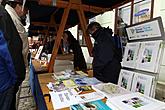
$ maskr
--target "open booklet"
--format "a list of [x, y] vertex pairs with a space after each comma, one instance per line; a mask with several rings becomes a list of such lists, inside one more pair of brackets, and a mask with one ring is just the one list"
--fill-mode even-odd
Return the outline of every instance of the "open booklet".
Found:
[[120, 109], [118, 110], [159, 110], [158, 108], [165, 106], [165, 103], [162, 102], [155, 99], [151, 98], [139, 93], [130, 93], [132, 94], [127, 94], [119, 96], [114, 97], [108, 100], [109, 102], [118, 108]]
[[94, 90], [103, 94], [108, 98], [110, 98], [121, 95], [130, 93], [131, 92], [117, 85], [110, 83], [99, 83], [101, 84], [93, 85], [92, 87]]

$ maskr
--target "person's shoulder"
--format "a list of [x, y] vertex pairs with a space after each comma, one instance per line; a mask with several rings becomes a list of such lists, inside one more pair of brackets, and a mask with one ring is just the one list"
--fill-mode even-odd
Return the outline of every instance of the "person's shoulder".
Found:
[[7, 13], [4, 7], [5, 6], [0, 5], [0, 17], [5, 16], [6, 12]]
[[112, 35], [113, 33], [112, 29], [108, 27], [107, 28], [103, 28], [104, 32], [108, 33]]

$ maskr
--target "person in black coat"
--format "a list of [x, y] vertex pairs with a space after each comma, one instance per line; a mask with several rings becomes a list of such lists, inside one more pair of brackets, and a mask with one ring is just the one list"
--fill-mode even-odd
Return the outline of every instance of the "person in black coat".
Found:
[[88, 25], [87, 30], [92, 36], [95, 39], [93, 51], [93, 58], [94, 56], [93, 63], [93, 67], [94, 77], [98, 78], [97, 79], [106, 83], [109, 82], [116, 84], [117, 84], [120, 71], [121, 67], [120, 61], [119, 60], [116, 54], [115, 46], [113, 41], [112, 38], [112, 33], [113, 33], [111, 29], [107, 28], [102, 28], [100, 24], [96, 22], [93, 22]]
[[74, 56], [74, 66], [75, 70], [81, 70], [86, 71], [87, 69], [87, 67], [84, 56], [83, 55], [80, 44], [79, 43], [74, 37], [70, 31], [64, 31], [63, 38], [63, 44], [64, 52], [68, 53], [73, 52]]
[[16, 102], [16, 94], [22, 82], [25, 78], [25, 75], [26, 73], [24, 61], [22, 53], [22, 48], [23, 46], [22, 41], [16, 28], [10, 16], [3, 6], [1, 4], [0, 6], [0, 110], [16, 110], [16, 106], [15, 108]]

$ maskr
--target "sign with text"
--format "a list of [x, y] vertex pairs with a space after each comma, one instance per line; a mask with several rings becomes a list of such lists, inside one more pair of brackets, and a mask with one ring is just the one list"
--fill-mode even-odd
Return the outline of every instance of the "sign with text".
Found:
[[148, 39], [154, 38], [159, 39], [165, 39], [163, 38], [164, 36], [164, 31], [162, 21], [160, 17], [156, 18], [154, 18], [154, 19], [139, 23], [126, 27], [126, 30], [128, 37], [129, 40], [133, 40]]

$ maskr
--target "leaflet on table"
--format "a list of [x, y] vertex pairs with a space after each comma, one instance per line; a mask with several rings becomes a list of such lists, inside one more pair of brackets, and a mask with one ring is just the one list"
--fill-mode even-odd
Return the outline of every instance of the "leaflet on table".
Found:
[[152, 87], [154, 83], [153, 82], [155, 78], [154, 76], [143, 74], [135, 72], [132, 85], [131, 91], [134, 92], [139, 92], [148, 96], [152, 95], [150, 94], [152, 89]]
[[127, 43], [124, 54], [122, 63], [123, 65], [122, 66], [131, 68], [135, 68], [136, 66], [137, 57], [140, 46], [140, 43], [139, 42], [135, 42], [133, 43]]
[[108, 106], [101, 100], [97, 100], [95, 101], [88, 102], [86, 103], [76, 104], [71, 106], [70, 109], [73, 110], [113, 110]]
[[76, 83], [71, 79], [66, 79], [68, 80], [64, 80], [62, 81], [66, 88], [72, 88], [77, 87]]
[[52, 102], [54, 109], [59, 109], [63, 108], [68, 107], [71, 105], [77, 104], [78, 100], [76, 99], [75, 94], [79, 94], [73, 89], [69, 89], [64, 91], [58, 92], [48, 92], [50, 93]]
[[75, 83], [80, 86], [87, 85], [94, 85], [102, 82], [93, 77], [91, 78], [87, 77], [83, 77], [81, 78], [74, 78]]
[[54, 73], [54, 76], [55, 80], [62, 80], [69, 79], [71, 75], [69, 75], [71, 74], [64, 71], [62, 71], [60, 72]]
[[59, 109], [71, 106], [72, 105], [80, 103], [84, 103], [97, 100], [103, 99], [105, 97], [101, 94], [96, 92], [92, 92], [92, 93], [77, 95], [79, 94], [73, 89], [69, 89], [64, 91], [58, 92], [49, 92], [51, 96], [51, 98], [53, 105], [54, 109]]
[[118, 81], [118, 85], [128, 90], [131, 90], [132, 82], [134, 74], [134, 72], [122, 69], [121, 69]]
[[57, 92], [59, 92], [67, 89], [69, 88], [65, 87], [65, 85], [60, 81], [56, 81], [55, 83], [49, 82], [47, 85], [47, 86], [49, 89], [50, 90]]
[[86, 91], [92, 91], [93, 90], [91, 86], [89, 85], [85, 85], [83, 86], [79, 86], [75, 88], [74, 88], [78, 93]]
[[88, 76], [85, 72], [81, 71], [76, 71], [77, 74], [84, 76]]
[[80, 78], [85, 77], [88, 75], [82, 72], [83, 71], [78, 71], [74, 72], [70, 70], [71, 71], [65, 70], [67, 71], [62, 71], [54, 73], [54, 78], [57, 80], [63, 80], [71, 78]]
[[160, 47], [161, 42], [163, 41], [159, 40], [156, 40], [158, 41], [153, 41], [141, 42], [141, 46], [139, 51], [137, 66], [136, 68], [140, 70], [142, 70], [152, 72], [156, 72], [156, 68], [158, 64], [159, 59], [158, 59]]
[[78, 103], [84, 103], [93, 101], [98, 100], [105, 98], [105, 97], [102, 93], [96, 92], [92, 92], [90, 93], [84, 94], [76, 95], [76, 99], [80, 102]]
[[157, 108], [163, 106], [164, 104], [164, 103], [152, 98], [151, 98], [139, 93], [129, 93], [131, 94], [127, 94], [119, 96], [114, 97], [109, 100], [109, 102], [113, 104], [115, 106], [121, 110], [157, 110]]
[[99, 83], [101, 84], [93, 85], [92, 87], [94, 90], [103, 94], [108, 98], [112, 98], [112, 97], [121, 95], [130, 93], [131, 92], [117, 85], [110, 83]]

